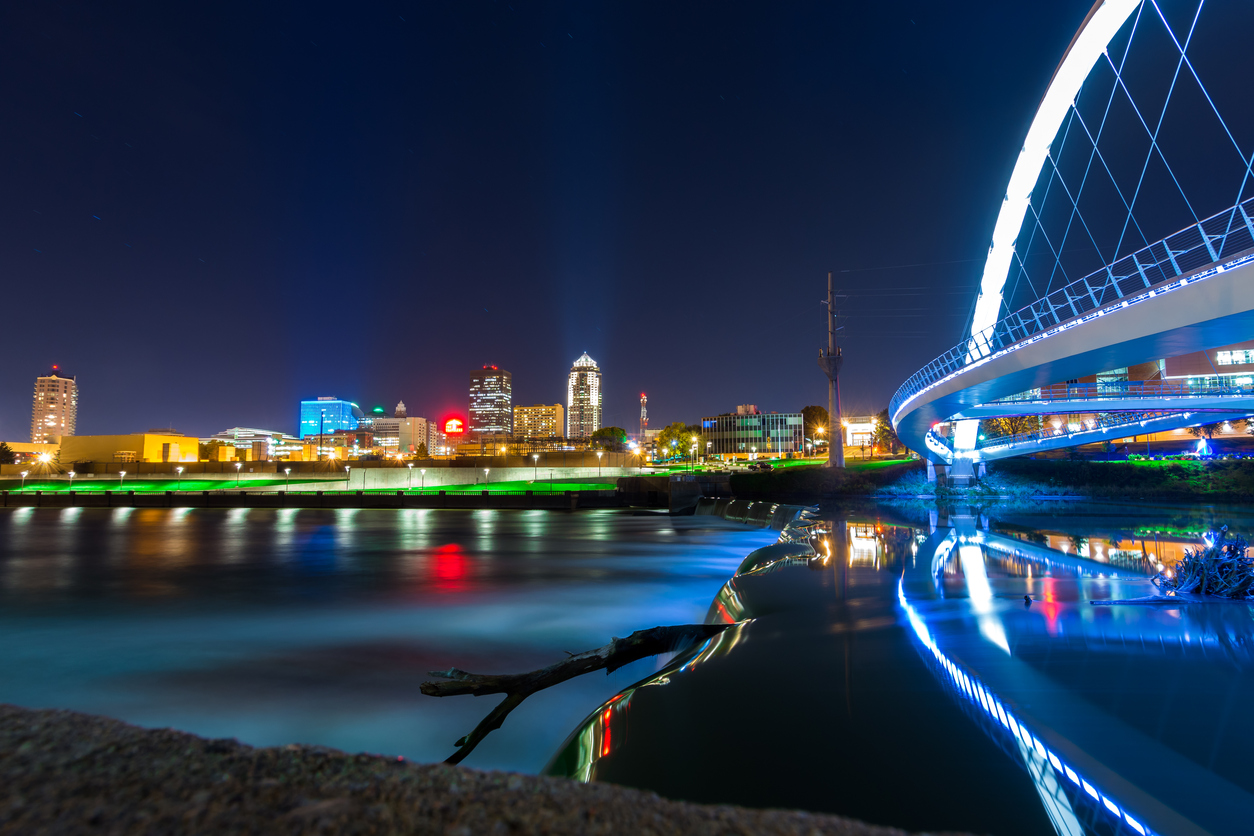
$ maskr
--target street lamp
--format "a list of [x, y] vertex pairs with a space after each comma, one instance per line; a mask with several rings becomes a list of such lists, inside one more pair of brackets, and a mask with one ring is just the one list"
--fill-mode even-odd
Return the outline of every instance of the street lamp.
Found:
[[604, 451], [597, 451], [596, 455], [598, 460], [598, 479], [601, 475], [601, 459]]
[[240, 486], [240, 472], [242, 467], [242, 463], [236, 461], [235, 466], [237, 473], [237, 488], [241, 487]]
[[[126, 474], [125, 470], [119, 472], [119, 486], [121, 487], [124, 482], [124, 478]], [[22, 474], [25, 476], [25, 473]]]
[[184, 470], [182, 466], [176, 468], [176, 472], [178, 475], [177, 490], [181, 492], [181, 476]]
[[285, 492], [290, 489], [290, 476], [291, 468], [285, 468]]
[[538, 480], [538, 453], [533, 453], [532, 457], [533, 459], [533, 482]]
[[420, 469], [421, 478], [421, 482], [420, 491], [421, 492], [425, 491], [425, 475], [426, 469]]
[[411, 463], [407, 465], [408, 467], [408, 474], [407, 489], [412, 490], [412, 476], [413, 464]]
[[[351, 465], [345, 465], [346, 477], [346, 487], [351, 488]], [[363, 479], [363, 487], [364, 485], [364, 477]]]
[[756, 459], [756, 446], [752, 447], [751, 446], [752, 455], [753, 453], [752, 457], [755, 461]]
[[485, 475], [485, 484], [489, 483], [488, 482], [488, 476], [490, 469], [485, 467], [484, 471]]
[[29, 471], [22, 471], [20, 474], [22, 478], [21, 489], [24, 493], [24, 483]]
[[70, 490], [73, 491], [73, 480], [77, 474], [72, 470], [67, 473], [70, 481]]

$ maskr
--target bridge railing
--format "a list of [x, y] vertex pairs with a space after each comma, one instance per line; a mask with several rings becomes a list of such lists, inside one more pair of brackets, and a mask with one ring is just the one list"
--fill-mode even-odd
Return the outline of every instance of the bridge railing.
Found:
[[938, 381], [971, 364], [1049, 331], [1071, 320], [1081, 321], [1086, 315], [1097, 316], [1114, 303], [1137, 300], [1168, 291], [1170, 287], [1157, 287], [1183, 277], [1203, 277], [1217, 270], [1226, 260], [1233, 259], [1224, 268], [1254, 260], [1254, 253], [1245, 252], [1254, 248], [1254, 197], [1173, 234], [1053, 292], [996, 322], [993, 326], [970, 336], [923, 367], [901, 385], [890, 402], [890, 415], [896, 416], [901, 404]]
[[1185, 381], [1154, 381], [1118, 381], [1078, 384], [1056, 384], [1028, 391], [989, 402], [984, 405], [1095, 400], [1123, 399], [1146, 399], [1198, 397], [1254, 397], [1254, 385], [1192, 383]]
[[1114, 429], [1127, 427], [1133, 425], [1143, 425], [1151, 421], [1180, 413], [1159, 411], [1142, 413], [1122, 413], [1108, 416], [1099, 421], [1095, 419], [1085, 422], [1080, 422], [1076, 428], [1069, 424], [1058, 427], [1047, 425], [1038, 430], [987, 438], [977, 442], [977, 450], [995, 449], [1042, 441], [1065, 436], [1069, 437], [1079, 433], [1089, 433], [1105, 429]]

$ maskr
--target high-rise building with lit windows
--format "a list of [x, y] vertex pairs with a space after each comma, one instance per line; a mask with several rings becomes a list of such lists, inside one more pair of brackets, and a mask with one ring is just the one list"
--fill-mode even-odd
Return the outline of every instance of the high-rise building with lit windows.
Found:
[[512, 374], [493, 365], [486, 365], [470, 374], [468, 421], [467, 432], [474, 434], [511, 434], [513, 425], [512, 404]]
[[596, 363], [585, 351], [575, 362], [570, 371], [568, 379], [567, 431], [565, 436], [572, 439], [589, 437], [602, 426], [602, 374]]
[[38, 377], [35, 383], [32, 413], [31, 443], [54, 443], [62, 436], [75, 435], [78, 400], [76, 377], [62, 374], [56, 365], [48, 375]]
[[514, 406], [514, 435], [526, 439], [551, 438], [561, 437], [564, 427], [564, 408], [559, 404], [546, 405], [539, 404], [528, 407]]

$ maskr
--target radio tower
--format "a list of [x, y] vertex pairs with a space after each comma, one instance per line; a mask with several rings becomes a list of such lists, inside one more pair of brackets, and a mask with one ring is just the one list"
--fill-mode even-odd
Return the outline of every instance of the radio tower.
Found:
[[640, 423], [639, 442], [642, 446], [646, 441], [646, 432], [648, 427], [647, 406], [647, 395], [641, 392], [640, 401]]

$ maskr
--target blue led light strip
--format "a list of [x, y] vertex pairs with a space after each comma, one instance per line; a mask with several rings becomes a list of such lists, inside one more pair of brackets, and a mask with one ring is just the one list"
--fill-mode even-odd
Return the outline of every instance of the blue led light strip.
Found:
[[1027, 726], [1001, 703], [990, 689], [978, 678], [955, 663], [940, 650], [922, 618], [905, 597], [903, 581], [899, 579], [898, 598], [914, 631], [924, 646], [931, 652], [942, 669], [946, 671], [952, 688], [965, 699], [982, 710], [1020, 743], [1036, 752], [1041, 758], [1049, 763], [1057, 775], [1064, 775], [1074, 785], [1082, 789], [1096, 804], [1100, 803], [1108, 815], [1125, 824], [1140, 836], [1151, 836], [1154, 832], [1131, 816], [1126, 808], [1098, 789], [1079, 772], [1046, 747], [1037, 736], [1031, 733]]

